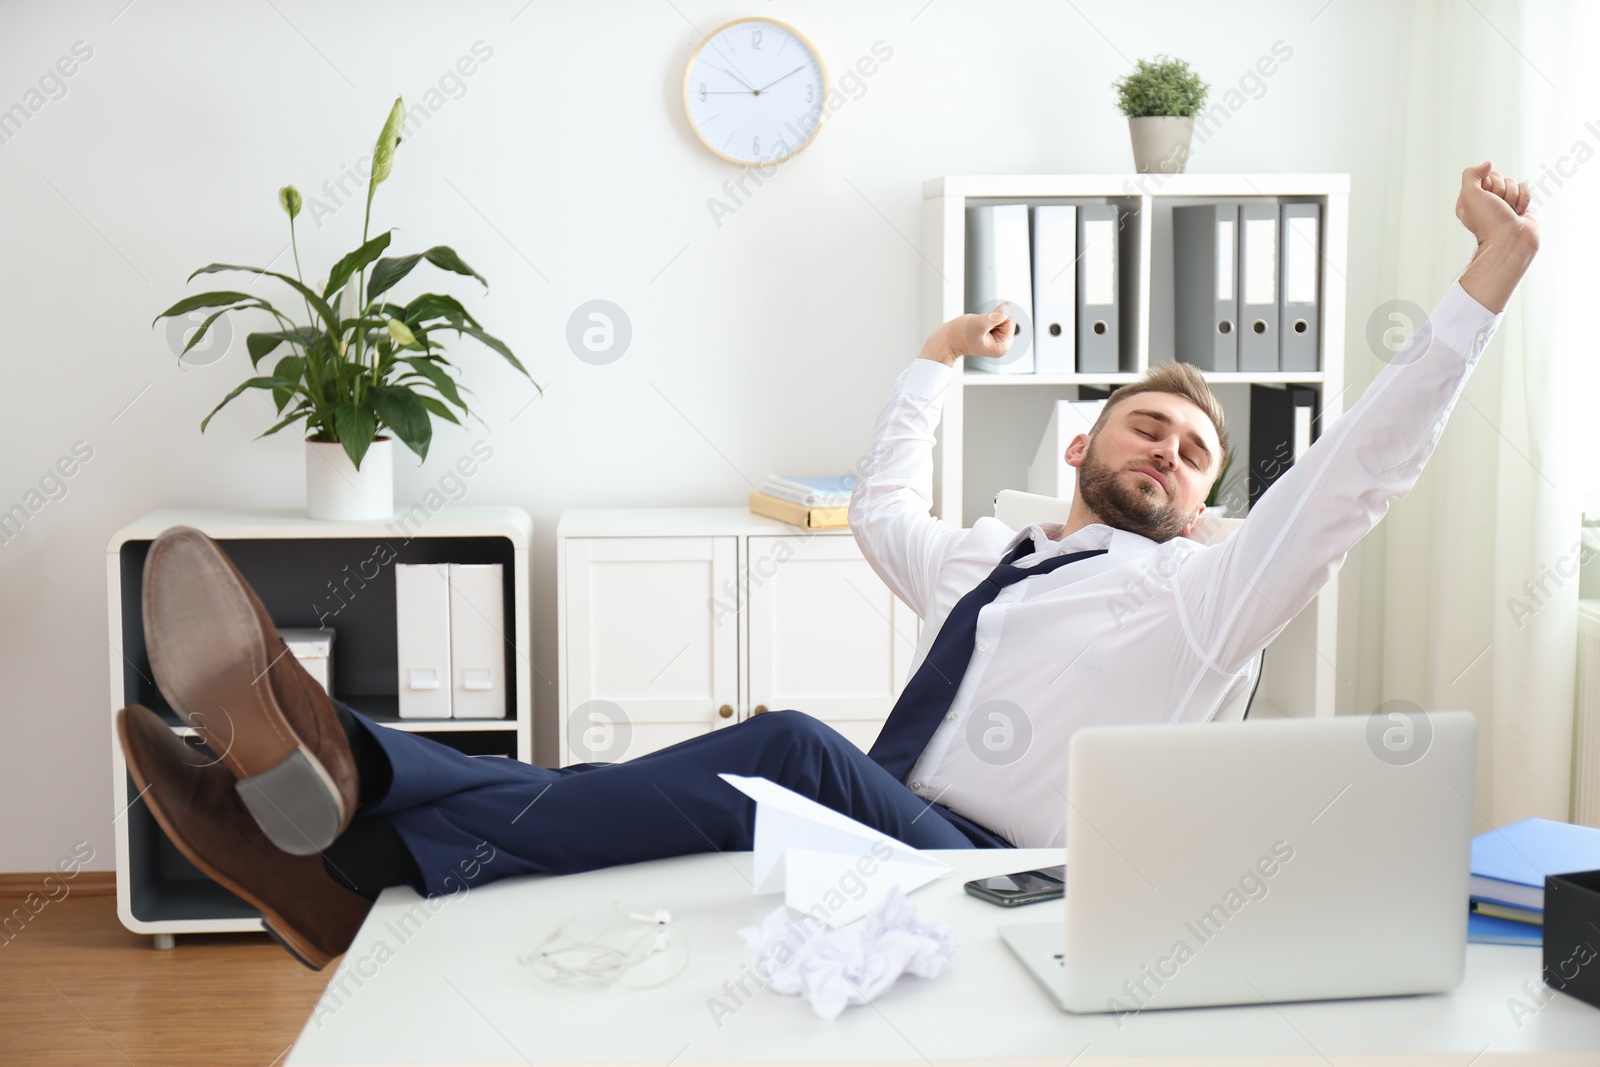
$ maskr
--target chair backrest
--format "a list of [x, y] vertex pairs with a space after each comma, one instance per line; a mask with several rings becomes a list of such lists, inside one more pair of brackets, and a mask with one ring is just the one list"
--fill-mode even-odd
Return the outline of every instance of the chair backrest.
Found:
[[1265, 648], [1263, 648], [1252, 661], [1246, 679], [1245, 685], [1238, 696], [1221, 707], [1210, 721], [1219, 722], [1240, 721], [1247, 718], [1264, 666]]
[[[1032, 524], [1065, 523], [1070, 513], [1071, 500], [1014, 490], [1002, 490], [995, 498], [993, 515], [1016, 531]], [[1252, 660], [1242, 692], [1218, 710], [1211, 721], [1238, 721], [1246, 718], [1263, 669], [1265, 649]], [[1230, 535], [1244, 520], [1240, 518], [1214, 518], [1203, 515], [1190, 537], [1202, 544], [1215, 544]]]

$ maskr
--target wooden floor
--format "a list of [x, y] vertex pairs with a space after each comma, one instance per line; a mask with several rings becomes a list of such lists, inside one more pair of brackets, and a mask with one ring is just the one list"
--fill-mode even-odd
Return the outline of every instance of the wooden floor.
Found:
[[[110, 873], [85, 871], [69, 884], [70, 894], [46, 905], [19, 931], [0, 929], [0, 1064], [18, 1067], [101, 1064], [161, 1067], [244, 1065], [263, 1067], [282, 1062], [312, 1010], [333, 967], [319, 974], [305, 969], [263, 934], [179, 936], [174, 951], [155, 951], [150, 937], [131, 934], [118, 921]], [[13, 875], [0, 882], [0, 917], [23, 904]], [[45, 895], [40, 891], [32, 902], [36, 908]]]

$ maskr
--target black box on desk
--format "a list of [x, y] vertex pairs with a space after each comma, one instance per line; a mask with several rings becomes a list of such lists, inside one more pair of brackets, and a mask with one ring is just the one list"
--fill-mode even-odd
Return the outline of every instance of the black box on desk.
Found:
[[1548, 985], [1600, 1009], [1600, 870], [1547, 876], [1545, 882], [1545, 908], [1543, 932], [1543, 980]]

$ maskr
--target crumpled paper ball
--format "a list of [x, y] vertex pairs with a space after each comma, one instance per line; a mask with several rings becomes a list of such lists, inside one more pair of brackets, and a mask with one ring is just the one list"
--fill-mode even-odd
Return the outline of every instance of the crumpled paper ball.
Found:
[[882, 903], [863, 918], [862, 927], [828, 931], [812, 916], [795, 917], [782, 905], [758, 926], [738, 930], [747, 945], [757, 951], [757, 968], [773, 991], [786, 995], [806, 997], [819, 1019], [835, 1020], [847, 1006], [863, 1005], [879, 997], [905, 972], [924, 978], [937, 978], [956, 947], [956, 936], [946, 923], [922, 923], [900, 889], [895, 886]]

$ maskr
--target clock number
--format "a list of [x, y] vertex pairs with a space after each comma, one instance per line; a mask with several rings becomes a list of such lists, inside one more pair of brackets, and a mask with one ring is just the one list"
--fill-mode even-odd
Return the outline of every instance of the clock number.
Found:
[[707, 87], [705, 81], [700, 84], [700, 97], [703, 103], [707, 98]]
[[761, 49], [762, 36], [762, 32], [759, 28], [752, 31], [752, 49], [757, 50]]
[[[814, 98], [814, 86], [812, 83], [808, 83], [806, 88], [807, 88], [806, 102], [809, 103], [813, 102]], [[702, 92], [704, 88], [702, 85]]]
[[752, 142], [752, 152], [755, 157], [759, 159], [761, 151], [759, 141], [759, 136], [754, 136]]

